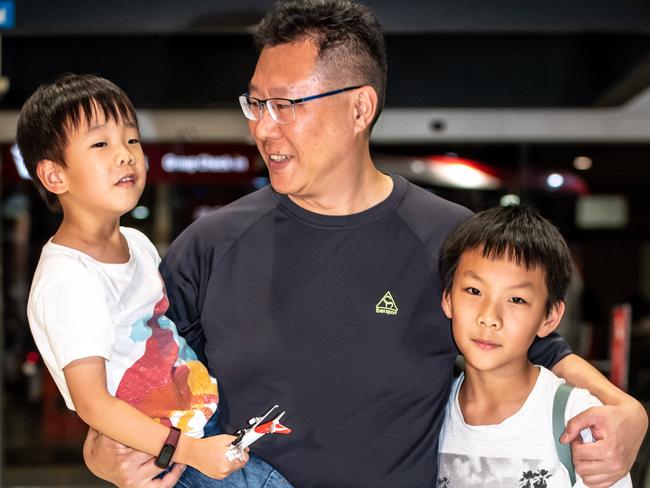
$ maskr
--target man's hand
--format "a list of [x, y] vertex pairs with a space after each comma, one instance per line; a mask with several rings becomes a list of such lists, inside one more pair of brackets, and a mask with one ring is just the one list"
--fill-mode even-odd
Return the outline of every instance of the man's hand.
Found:
[[[616, 406], [593, 407], [572, 418], [566, 425], [565, 432], [560, 440], [564, 443], [572, 441], [571, 445], [574, 463], [576, 471], [590, 488], [607, 488], [626, 475], [633, 465], [648, 427], [648, 418], [644, 408], [637, 400], [632, 400]], [[587, 426], [591, 429], [596, 442], [592, 443], [582, 443], [578, 432]]]
[[85, 463], [89, 470], [96, 476], [112, 483], [122, 488], [172, 488], [181, 476], [184, 466], [177, 464], [162, 479], [152, 479], [161, 473], [161, 469], [154, 465], [154, 457], [132, 449], [116, 442], [90, 428], [84, 444], [83, 453]]

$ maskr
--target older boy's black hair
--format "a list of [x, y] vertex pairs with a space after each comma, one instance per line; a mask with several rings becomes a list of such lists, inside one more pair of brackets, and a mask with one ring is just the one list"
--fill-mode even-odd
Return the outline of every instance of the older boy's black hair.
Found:
[[61, 77], [51, 84], [40, 86], [25, 103], [22, 107], [17, 126], [17, 142], [26, 167], [33, 182], [50, 209], [58, 212], [61, 208], [57, 196], [46, 189], [39, 180], [36, 172], [38, 164], [41, 160], [48, 159], [65, 167], [64, 153], [70, 132], [78, 129], [83, 121], [90, 124], [94, 114], [98, 112], [108, 119], [138, 125], [135, 109], [124, 91], [108, 80], [94, 75], [79, 75], [69, 74]]
[[572, 263], [569, 249], [560, 232], [547, 220], [534, 210], [525, 206], [506, 206], [492, 208], [478, 213], [462, 223], [449, 235], [442, 248], [439, 267], [444, 292], [448, 293], [452, 288], [454, 274], [463, 253], [474, 250], [481, 250], [483, 256], [490, 259], [506, 259], [530, 269], [540, 267], [544, 274], [549, 296], [546, 309], [548, 313], [555, 304], [564, 300], [572, 272]]
[[373, 126], [384, 107], [387, 71], [387, 61], [385, 41], [382, 29], [375, 15], [366, 7], [350, 0], [291, 0], [276, 3], [259, 24], [255, 36], [255, 40], [259, 49], [306, 39], [312, 40], [318, 48], [318, 71], [325, 81], [334, 84], [331, 88], [336, 89], [354, 85], [371, 85], [378, 94], [377, 112], [373, 121]]

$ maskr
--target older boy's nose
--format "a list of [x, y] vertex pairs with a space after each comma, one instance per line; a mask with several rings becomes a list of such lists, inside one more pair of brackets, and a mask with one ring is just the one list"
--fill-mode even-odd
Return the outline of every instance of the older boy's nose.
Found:
[[501, 327], [501, 321], [498, 312], [494, 306], [485, 306], [481, 311], [477, 319], [478, 325], [491, 328], [500, 329]]

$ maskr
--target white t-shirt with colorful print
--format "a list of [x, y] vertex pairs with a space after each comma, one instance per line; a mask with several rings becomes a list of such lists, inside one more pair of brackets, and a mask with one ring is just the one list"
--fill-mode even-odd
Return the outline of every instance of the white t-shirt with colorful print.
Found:
[[64, 377], [63, 368], [72, 361], [91, 356], [100, 356], [106, 359], [107, 388], [109, 392], [166, 425], [174, 425], [188, 435], [200, 437], [206, 422], [216, 410], [218, 402], [217, 383], [177, 331], [175, 325], [165, 315], [169, 305], [162, 280], [158, 272], [159, 256], [154, 246], [145, 235], [134, 229], [123, 227], [119, 229], [128, 242], [130, 257], [128, 263], [118, 264], [102, 263], [81, 252], [49, 241], [43, 248], [31, 288], [28, 305], [28, 319], [36, 344], [68, 407], [75, 410]]

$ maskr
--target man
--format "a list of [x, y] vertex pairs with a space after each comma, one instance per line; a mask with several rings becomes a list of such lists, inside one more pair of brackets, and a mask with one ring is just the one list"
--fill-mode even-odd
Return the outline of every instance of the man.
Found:
[[[220, 424], [227, 433], [236, 430], [251, 416], [278, 402], [287, 412], [285, 420], [294, 433], [278, 439], [265, 438], [252, 447], [253, 453], [272, 464], [297, 487], [435, 487], [437, 440], [451, 381], [453, 363], [457, 352], [441, 309], [437, 259], [441, 243], [452, 228], [470, 212], [401, 180], [378, 172], [369, 153], [370, 132], [384, 105], [386, 58], [383, 35], [376, 19], [366, 8], [346, 0], [307, 0], [277, 4], [260, 24], [256, 38], [262, 50], [247, 93], [239, 98], [252, 135], [269, 170], [271, 185], [193, 223], [173, 244], [161, 267], [171, 301], [170, 316], [219, 381], [221, 391]], [[576, 384], [587, 387], [610, 406], [587, 411], [568, 425], [568, 438], [574, 439], [581, 427], [591, 425], [600, 443], [573, 446], [577, 469], [589, 486], [605, 487], [630, 468], [648, 424], [642, 405], [612, 386], [583, 361], [572, 354], [558, 336], [535, 343], [530, 357]], [[91, 433], [84, 449], [88, 466], [99, 476], [123, 485], [142, 486], [156, 472], [146, 460]], [[116, 473], [113, 450], [118, 449], [127, 468]], [[170, 487], [178, 472], [154, 483]]]

